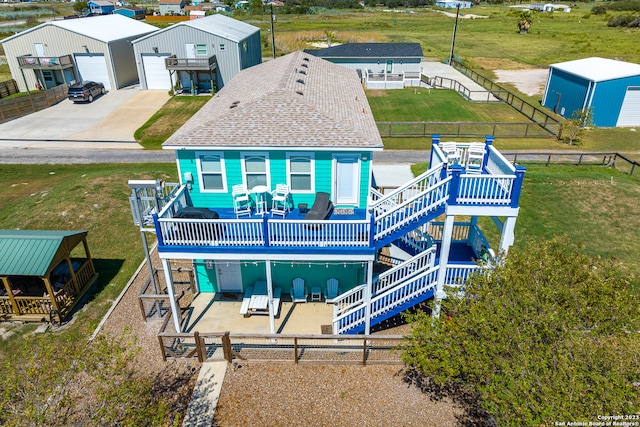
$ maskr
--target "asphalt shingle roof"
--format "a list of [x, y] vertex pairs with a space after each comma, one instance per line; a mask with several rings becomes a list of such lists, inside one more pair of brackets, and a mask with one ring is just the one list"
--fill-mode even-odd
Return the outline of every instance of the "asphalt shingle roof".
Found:
[[318, 57], [325, 58], [416, 58], [414, 57], [423, 58], [423, 53], [419, 43], [347, 43], [344, 44], [317, 50], [306, 50], [304, 51]]
[[163, 148], [198, 147], [328, 147], [382, 149], [382, 141], [362, 86], [356, 72], [299, 51], [241, 71], [231, 81], [163, 144]]

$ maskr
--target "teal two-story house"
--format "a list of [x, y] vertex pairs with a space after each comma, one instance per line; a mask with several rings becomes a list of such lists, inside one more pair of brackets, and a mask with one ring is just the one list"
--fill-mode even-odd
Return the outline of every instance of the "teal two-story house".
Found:
[[[478, 226], [478, 216], [492, 216], [501, 233], [500, 250], [506, 252], [512, 244], [520, 190], [524, 171], [511, 165], [493, 146], [491, 137], [481, 144], [442, 143], [434, 137], [429, 170], [397, 189], [382, 195], [375, 187], [372, 163], [373, 153], [384, 147], [357, 73], [308, 54], [296, 52], [242, 71], [162, 146], [175, 151], [180, 183], [150, 217], [158, 239], [158, 248], [170, 294], [176, 330], [180, 331], [183, 323], [176, 305], [170, 260], [191, 260], [200, 294], [243, 295], [239, 316], [257, 313], [269, 314], [272, 334], [281, 301], [333, 303], [332, 333], [369, 333], [371, 326], [431, 297], [443, 298], [445, 285], [459, 286], [478, 265], [474, 260], [495, 254]], [[389, 268], [380, 274], [380, 258], [384, 258]], [[455, 216], [465, 216], [465, 222], [455, 222]]]

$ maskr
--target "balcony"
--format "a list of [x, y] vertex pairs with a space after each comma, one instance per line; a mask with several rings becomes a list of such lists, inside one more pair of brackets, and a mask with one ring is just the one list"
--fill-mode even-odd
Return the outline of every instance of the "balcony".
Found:
[[174, 55], [165, 59], [165, 65], [167, 70], [180, 71], [193, 71], [197, 70], [204, 71], [211, 71], [217, 69], [217, 61], [215, 55], [207, 58], [178, 58]]
[[64, 55], [62, 56], [45, 57], [23, 56], [17, 57], [20, 68], [25, 69], [61, 69], [72, 68], [74, 65], [73, 59], [71, 55]]

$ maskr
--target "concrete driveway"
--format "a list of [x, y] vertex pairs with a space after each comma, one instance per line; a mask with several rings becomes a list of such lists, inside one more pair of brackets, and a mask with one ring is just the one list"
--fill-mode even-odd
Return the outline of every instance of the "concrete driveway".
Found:
[[168, 91], [140, 91], [138, 87], [134, 87], [111, 91], [97, 98], [91, 103], [75, 103], [65, 100], [56, 105], [46, 109], [0, 125], [0, 147], [5, 148], [124, 148], [131, 149], [142, 148], [133, 137], [134, 132], [169, 99]]

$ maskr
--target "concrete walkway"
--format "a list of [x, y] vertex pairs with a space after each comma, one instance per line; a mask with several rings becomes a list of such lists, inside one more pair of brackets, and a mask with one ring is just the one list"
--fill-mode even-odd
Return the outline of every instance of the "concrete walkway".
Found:
[[421, 65], [422, 74], [423, 74], [431, 78], [436, 77], [441, 77], [451, 79], [457, 81], [471, 91], [470, 97], [472, 101], [482, 101], [486, 102], [488, 98], [490, 102], [499, 102], [499, 100], [488, 93], [486, 89], [462, 73], [447, 64], [444, 64], [440, 62], [422, 62]]
[[228, 363], [225, 361], [216, 361], [212, 362], [206, 362], [202, 364], [187, 411], [183, 423], [183, 427], [209, 427], [213, 425], [214, 416], [216, 409]]

